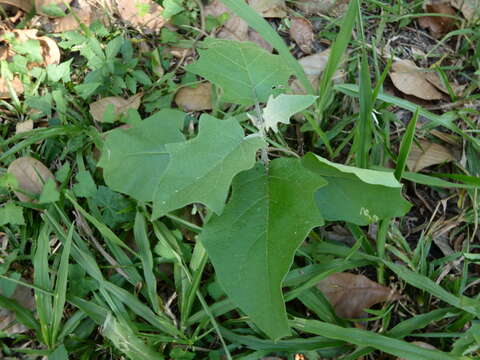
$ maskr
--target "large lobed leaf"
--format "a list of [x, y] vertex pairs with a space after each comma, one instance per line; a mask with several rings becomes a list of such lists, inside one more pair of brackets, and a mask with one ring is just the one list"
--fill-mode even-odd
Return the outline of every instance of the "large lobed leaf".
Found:
[[166, 145], [166, 149], [170, 156], [170, 161], [167, 168], [158, 183], [156, 192], [154, 196], [153, 217], [156, 218], [164, 215], [169, 212], [194, 202], [202, 203], [218, 214], [222, 212], [233, 177], [240, 172], [254, 167], [256, 151], [266, 144], [259, 134], [253, 134], [245, 137], [243, 129], [236, 119], [220, 120], [205, 114], [200, 117], [200, 126], [198, 136], [190, 141]]
[[115, 129], [107, 137], [103, 146], [102, 156], [98, 164], [102, 168], [106, 184], [113, 190], [127, 194], [140, 201], [152, 201], [160, 177], [168, 166], [169, 156], [165, 148], [165, 144], [185, 140], [180, 130], [185, 114], [179, 111], [168, 109], [160, 112], [128, 129]]
[[264, 166], [259, 165], [252, 169], [241, 173], [234, 179], [232, 198], [221, 216], [215, 216], [206, 224], [200, 237], [215, 268], [219, 281], [230, 298], [241, 309], [271, 338], [277, 339], [290, 334], [281, 287], [282, 282], [291, 265], [296, 250], [312, 228], [323, 225], [323, 219], [314, 201], [314, 192], [327, 183], [322, 178], [303, 167], [299, 159], [280, 158], [272, 161], [267, 172]]
[[410, 209], [410, 204], [401, 196], [401, 185], [395, 178], [392, 173], [353, 167], [334, 163], [311, 153], [305, 156], [303, 163], [306, 167], [328, 180], [328, 185], [318, 190], [316, 194], [316, 202], [326, 220], [335, 221], [345, 221], [361, 225], [366, 225], [387, 218], [402, 216]]
[[227, 40], [207, 39], [202, 43], [207, 49], [199, 49], [200, 58], [197, 62], [186, 67], [187, 70], [205, 78], [223, 89], [223, 101], [232, 103], [249, 106], [259, 102], [266, 102], [274, 87], [286, 87], [292, 70], [279, 55], [272, 55], [254, 43], [248, 42], [239, 42]]

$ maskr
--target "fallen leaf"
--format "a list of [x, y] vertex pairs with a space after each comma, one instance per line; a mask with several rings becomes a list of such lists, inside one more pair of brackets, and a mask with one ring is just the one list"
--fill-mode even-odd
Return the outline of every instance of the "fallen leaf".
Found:
[[[3, 78], [0, 78], [0, 99], [8, 99], [11, 97], [9, 92], [7, 80]], [[16, 94], [19, 95], [23, 93], [24, 89], [23, 85], [19, 78], [15, 76], [11, 82], [12, 87]]]
[[204, 10], [205, 17], [209, 15], [214, 17], [218, 17], [226, 13], [229, 15], [227, 20], [217, 32], [215, 37], [222, 39], [241, 41], [251, 41], [256, 43], [269, 52], [273, 52], [273, 47], [260, 36], [258, 32], [250, 28], [247, 23], [228, 8], [219, 0], [215, 0], [205, 7]]
[[193, 111], [212, 110], [211, 95], [212, 87], [211, 83], [200, 83], [197, 87], [193, 88], [189, 87], [183, 87], [176, 93], [175, 98], [175, 102], [177, 106], [187, 112]]
[[265, 18], [282, 18], [287, 15], [286, 8], [285, 0], [249, 0], [248, 3], [254, 10]]
[[22, 10], [27, 13], [33, 10], [33, 4], [31, 0], [0, 0], [0, 4], [4, 4], [13, 6], [18, 8]]
[[266, 41], [265, 40], [257, 31], [250, 29], [248, 31], [248, 40], [257, 44], [263, 48], [270, 53], [272, 53], [273, 49], [272, 45]]
[[[437, 348], [427, 343], [420, 341], [414, 341], [410, 343], [416, 345], [425, 349], [432, 350], [438, 350]], [[407, 360], [409, 359], [403, 358], [397, 358], [397, 360]]]
[[[21, 43], [32, 40], [39, 41], [41, 49], [41, 56], [43, 59], [43, 63], [29, 63], [29, 67], [38, 66], [44, 66], [52, 64], [59, 64], [61, 56], [60, 50], [56, 42], [52, 38], [45, 36], [38, 36], [38, 30], [34, 29], [16, 29], [11, 32], [14, 34], [16, 41]], [[13, 46], [6, 40], [8, 33], [0, 33], [1, 39], [6, 45], [2, 52], [7, 61], [12, 61], [12, 58], [15, 53]]]
[[401, 60], [393, 62], [392, 69], [390, 73], [390, 78], [397, 89], [406, 94], [415, 96], [421, 99], [428, 100], [439, 100], [443, 98], [443, 94], [437, 90], [437, 88], [429, 81], [427, 79], [426, 71], [417, 67], [411, 60]]
[[125, 22], [130, 24], [134, 27], [136, 27], [148, 32], [157, 32], [165, 25], [166, 21], [162, 16], [163, 8], [152, 0], [118, 0], [117, 3], [118, 12], [120, 16]]
[[[0, 311], [0, 331], [4, 332], [10, 335], [23, 333], [29, 330], [28, 328], [22, 324], [16, 321], [16, 316], [14, 312], [3, 308]], [[35, 310], [35, 301], [34, 297], [33, 292], [30, 288], [21, 285], [17, 285], [13, 294], [10, 299], [17, 301], [18, 304], [31, 311]]]
[[[455, 19], [450, 17], [436, 16], [423, 16], [418, 19], [418, 22], [421, 28], [425, 29], [429, 29], [430, 33], [436, 38], [440, 38], [441, 37], [452, 30], [453, 30], [455, 23]], [[450, 5], [446, 3], [433, 3], [425, 5], [425, 12], [428, 13], [441, 14], [452, 15], [456, 15], [455, 9]]]
[[[43, 189], [43, 185], [50, 179], [54, 180], [55, 178], [48, 168], [41, 162], [31, 157], [22, 157], [13, 161], [8, 168], [7, 172], [13, 175], [16, 179], [18, 183], [18, 189], [31, 194], [40, 195]], [[19, 191], [15, 191], [15, 195], [19, 198], [20, 201], [28, 202], [32, 202], [33, 199]]]
[[314, 34], [313, 27], [310, 21], [304, 18], [298, 17], [294, 17], [296, 18], [291, 19], [290, 36], [297, 44], [303, 52], [309, 54], [312, 52], [312, 48], [314, 39]]
[[58, 18], [54, 19], [52, 31], [58, 33], [75, 30], [81, 27], [76, 18], [77, 16], [80, 21], [84, 25], [88, 26], [92, 23], [94, 18], [92, 8], [88, 5], [80, 9], [72, 9], [73, 13], [71, 13], [63, 17]]
[[34, 125], [33, 120], [25, 120], [27, 121], [20, 122], [16, 124], [16, 134], [21, 134], [19, 133], [27, 132], [32, 130]]
[[109, 106], [113, 106], [113, 110], [115, 115], [114, 121], [119, 120], [118, 119], [122, 114], [126, 114], [129, 109], [133, 109], [137, 110], [139, 108], [143, 94], [139, 93], [127, 99], [119, 97], [106, 97], [96, 101], [90, 104], [90, 113], [93, 118], [96, 122], [104, 122], [104, 115]]
[[399, 295], [395, 293], [392, 289], [382, 286], [362, 275], [347, 273], [335, 273], [320, 281], [317, 286], [331, 303], [337, 316], [344, 318], [358, 318], [363, 316], [364, 309], [368, 309], [375, 304], [386, 301], [399, 299]]
[[205, 17], [209, 15], [214, 17], [218, 17], [226, 13], [229, 14], [229, 17], [220, 30], [217, 32], [216, 37], [220, 39], [243, 41], [247, 40], [249, 27], [247, 23], [242, 19], [229, 10], [220, 0], [215, 0], [205, 7], [204, 10]]
[[455, 160], [453, 153], [447, 148], [439, 144], [427, 141], [420, 141], [421, 148], [415, 143], [413, 144], [407, 160], [407, 167], [413, 172], [418, 172], [430, 166], [440, 164], [451, 161]]
[[451, 2], [452, 6], [461, 11], [463, 15], [468, 21], [472, 21], [477, 19], [480, 18], [480, 0], [451, 0]]
[[327, 15], [331, 16], [338, 17], [345, 13], [348, 7], [349, 0], [297, 0], [295, 6], [307, 15]]
[[[325, 68], [331, 51], [330, 48], [323, 51], [310, 55], [304, 57], [299, 60], [300, 65], [301, 65], [314, 89], [318, 88], [319, 84], [319, 79]], [[294, 94], [302, 95], [307, 93], [303, 86], [299, 83], [298, 79], [294, 79], [290, 84], [290, 86]], [[333, 79], [334, 83], [342, 83], [345, 76], [345, 71], [342, 69], [338, 69], [334, 75]]]

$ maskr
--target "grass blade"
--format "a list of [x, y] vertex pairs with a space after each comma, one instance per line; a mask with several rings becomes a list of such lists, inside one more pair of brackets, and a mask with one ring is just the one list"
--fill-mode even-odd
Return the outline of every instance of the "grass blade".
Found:
[[157, 294], [157, 281], [153, 271], [153, 258], [150, 246], [150, 242], [147, 235], [146, 224], [144, 216], [139, 212], [137, 211], [134, 224], [134, 236], [138, 249], [138, 254], [141, 260], [149, 300], [155, 312], [160, 313], [160, 309]]
[[443, 352], [425, 349], [410, 343], [385, 336], [373, 332], [352, 328], [345, 328], [319, 321], [295, 318], [291, 323], [292, 327], [305, 332], [324, 336], [328, 338], [340, 340], [360, 346], [366, 346], [375, 348], [384, 352], [390, 354], [409, 360], [458, 360], [458, 357], [447, 354]]
[[66, 302], [67, 283], [68, 277], [69, 263], [70, 253], [73, 235], [73, 224], [69, 230], [63, 249], [58, 270], [58, 274], [57, 278], [53, 305], [52, 328], [52, 343], [55, 344], [60, 328], [61, 320], [63, 316], [65, 302]]
[[414, 138], [415, 131], [420, 109], [418, 107], [408, 125], [405, 133], [402, 139], [400, 147], [395, 170], [394, 175], [396, 179], [400, 181], [402, 179], [406, 164], [411, 148]]

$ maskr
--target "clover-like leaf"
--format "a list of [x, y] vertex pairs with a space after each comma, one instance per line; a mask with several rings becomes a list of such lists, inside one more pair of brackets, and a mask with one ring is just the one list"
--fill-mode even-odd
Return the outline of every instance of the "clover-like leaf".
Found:
[[402, 216], [410, 209], [410, 205], [401, 195], [402, 186], [395, 178], [392, 173], [353, 167], [331, 162], [319, 156], [310, 153], [305, 156], [303, 162], [305, 166], [323, 177], [328, 181], [328, 185], [318, 190], [316, 194], [316, 201], [324, 218], [331, 221], [345, 221], [361, 225], [366, 225], [386, 218]]
[[180, 131], [185, 116], [184, 112], [169, 109], [163, 110], [128, 129], [114, 129], [107, 137], [103, 146], [102, 156], [98, 164], [102, 168], [106, 184], [113, 190], [127, 194], [140, 201], [152, 201], [160, 178], [166, 168], [169, 161], [169, 155], [165, 148], [165, 143], [179, 142], [185, 140]]
[[270, 54], [255, 43], [213, 39], [207, 39], [203, 43], [207, 49], [199, 49], [200, 58], [197, 62], [187, 66], [187, 70], [203, 77], [223, 89], [223, 101], [248, 106], [258, 102], [266, 102], [274, 87], [285, 87], [292, 72], [281, 56]]
[[236, 176], [233, 183], [233, 196], [221, 216], [214, 216], [205, 226], [200, 238], [215, 268], [218, 280], [231, 300], [250, 317], [252, 321], [270, 337], [276, 339], [290, 334], [281, 286], [282, 282], [292, 263], [296, 249], [314, 227], [323, 225], [323, 219], [315, 203], [314, 197], [315, 191], [326, 184], [323, 178], [303, 167], [299, 159], [280, 158], [272, 161], [267, 172], [263, 165], [259, 165]]
[[266, 129], [271, 129], [276, 133], [278, 130], [278, 123], [289, 124], [290, 117], [307, 108], [314, 103], [318, 96], [308, 95], [289, 95], [281, 94], [275, 98], [271, 95], [264, 110], [262, 111]]
[[204, 204], [218, 214], [222, 211], [226, 200], [231, 182], [235, 175], [254, 166], [257, 150], [266, 144], [259, 134], [253, 134], [246, 137], [242, 128], [236, 119], [220, 120], [205, 114], [200, 117], [199, 135], [190, 141], [166, 145], [166, 150], [170, 156], [170, 162], [159, 182], [154, 198], [153, 217], [157, 218], [171, 211], [192, 203], [197, 202]]

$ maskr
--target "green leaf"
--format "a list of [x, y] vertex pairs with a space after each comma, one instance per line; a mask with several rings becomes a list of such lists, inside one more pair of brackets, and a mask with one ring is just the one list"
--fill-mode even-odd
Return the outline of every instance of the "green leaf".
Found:
[[170, 156], [170, 161], [166, 170], [157, 186], [157, 190], [154, 198], [153, 217], [157, 218], [166, 214], [171, 211], [192, 203], [197, 202], [204, 204], [218, 214], [222, 212], [233, 177], [241, 171], [249, 169], [254, 166], [256, 151], [266, 144], [259, 134], [253, 134], [245, 137], [243, 129], [236, 119], [220, 120], [205, 114], [200, 117], [199, 134], [195, 139], [185, 142], [166, 145], [166, 149]]
[[234, 0], [221, 0], [227, 7], [246, 22], [247, 22], [249, 26], [259, 33], [263, 39], [269, 43], [272, 47], [276, 49], [283, 60], [288, 66], [292, 68], [295, 74], [309, 94], [313, 94], [314, 90], [305, 73], [304, 70], [297, 60], [291, 53], [289, 47], [286, 45], [284, 40], [265, 18], [264, 18], [244, 1]]
[[127, 194], [140, 201], [151, 201], [156, 190], [159, 180], [170, 160], [164, 144], [183, 141], [184, 137], [179, 130], [183, 124], [185, 114], [179, 111], [168, 109], [159, 112], [129, 129], [115, 129], [107, 137], [103, 147], [102, 156], [98, 165], [104, 169], [104, 178], [107, 185], [113, 190]]
[[271, 161], [268, 172], [261, 165], [240, 174], [234, 180], [232, 198], [221, 216], [215, 216], [206, 224], [200, 237], [215, 268], [218, 280], [231, 300], [250, 317], [252, 321], [272, 339], [277, 339], [290, 334], [281, 285], [293, 261], [294, 253], [300, 244], [314, 227], [323, 225], [323, 219], [314, 201], [314, 192], [327, 183], [322, 178], [304, 168], [299, 159], [282, 158]]
[[311, 153], [305, 156], [304, 165], [313, 171], [322, 176], [328, 181], [328, 185], [318, 190], [316, 194], [316, 201], [325, 219], [332, 221], [345, 221], [360, 225], [366, 225], [382, 219], [400, 216], [404, 215], [409, 209], [410, 205], [401, 195], [401, 185], [395, 178], [392, 173], [366, 169], [362, 169], [334, 163]]
[[162, 6], [163, 4], [164, 9], [162, 13], [162, 17], [167, 20], [171, 18], [173, 16], [185, 10], [183, 6], [182, 5], [183, 1], [181, 0], [164, 0]]
[[49, 178], [46, 182], [44, 186], [40, 195], [39, 202], [41, 204], [46, 204], [55, 202], [59, 200], [60, 196], [60, 195], [57, 189], [55, 181], [51, 178]]
[[68, 353], [64, 345], [63, 344], [58, 347], [52, 353], [48, 355], [48, 360], [68, 360]]
[[57, 65], [58, 64], [49, 64], [47, 67], [47, 72], [48, 80], [52, 82], [58, 82], [61, 80], [66, 83], [70, 81], [71, 77], [71, 64], [73, 60], [73, 58], [69, 60]]
[[197, 62], [186, 67], [187, 70], [205, 78], [223, 89], [223, 101], [248, 106], [260, 102], [266, 102], [274, 87], [286, 87], [292, 71], [280, 56], [270, 54], [256, 44], [249, 42], [239, 42], [227, 40], [208, 39], [203, 42], [206, 49], [199, 49], [200, 58]]
[[99, 186], [98, 190], [91, 199], [93, 204], [101, 208], [101, 215], [104, 223], [111, 228], [115, 228], [118, 224], [133, 220], [134, 214], [132, 208], [134, 207], [130, 201], [122, 195], [105, 186]]
[[7, 224], [16, 225], [24, 225], [25, 223], [23, 215], [23, 208], [14, 204], [13, 202], [9, 202], [0, 208], [0, 226], [3, 226]]
[[73, 187], [74, 194], [78, 197], [84, 197], [86, 198], [94, 196], [97, 191], [96, 185], [89, 171], [79, 171], [77, 175], [76, 174], [76, 179], [77, 183]]
[[266, 130], [272, 129], [274, 132], [278, 132], [277, 124], [280, 123], [289, 124], [290, 117], [312, 105], [318, 97], [311, 95], [289, 95], [281, 94], [275, 98], [271, 95], [263, 112], [263, 116], [265, 123]]

